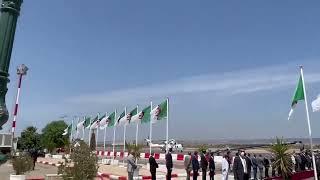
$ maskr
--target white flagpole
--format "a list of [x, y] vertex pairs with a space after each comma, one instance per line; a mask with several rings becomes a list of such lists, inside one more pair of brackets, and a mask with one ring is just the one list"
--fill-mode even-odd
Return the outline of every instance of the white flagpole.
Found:
[[[114, 123], [114, 128], [113, 141], [113, 159], [115, 159], [114, 153], [115, 149], [115, 141], [116, 129], [115, 122]], [[116, 119], [117, 115], [116, 117], [117, 112], [115, 109], [115, 114], [114, 121], [117, 121], [116, 120]]]
[[[99, 127], [99, 123], [97, 126], [96, 134], [96, 138], [95, 136], [96, 140], [96, 151], [98, 146], [98, 141]], [[96, 123], [98, 123], [100, 117], [100, 113], [97, 114], [98, 119], [97, 119]]]
[[[85, 138], [84, 140], [85, 136], [85, 128], [83, 124], [82, 136], [82, 140], [85, 141]], [[85, 119], [86, 119], [84, 115], [84, 121], [85, 123]]]
[[167, 98], [166, 102], [167, 100], [167, 115], [166, 130], [166, 142], [167, 140], [166, 152], [168, 152], [168, 148], [169, 140], [168, 142], [169, 138], [169, 98]]
[[[152, 117], [150, 113], [149, 117], [150, 115], [150, 132], [149, 136], [150, 140], [149, 147], [149, 152], [151, 155], [152, 150], [151, 146], [152, 142]], [[152, 102], [152, 101], [150, 102], [151, 110], [152, 112], [153, 108], [152, 105], [153, 107]]]
[[91, 125], [92, 115], [90, 118], [89, 130], [89, 134], [88, 135], [89, 139], [87, 140], [89, 140], [88, 145], [89, 143], [89, 148], [90, 146], [91, 132]]
[[[137, 123], [136, 126], [136, 147], [138, 144], [138, 136], [139, 126], [139, 122], [135, 122]], [[137, 106], [137, 114], [139, 117], [139, 112], [138, 105]]]
[[310, 117], [309, 119], [308, 103], [306, 93], [305, 83], [304, 80], [303, 68], [304, 67], [300, 66], [301, 75], [303, 86], [305, 102], [306, 113], [307, 117], [308, 129], [309, 133], [309, 137], [311, 149], [313, 165], [315, 180], [318, 180], [317, 174], [317, 170], [316, 166], [314, 153], [313, 148], [313, 144], [311, 128]]
[[[123, 149], [123, 155], [125, 153], [126, 143], [126, 128], [127, 124], [125, 121], [124, 128], [124, 140], [123, 144], [124, 142]], [[126, 113], [127, 109], [125, 106], [125, 111], [124, 109], [125, 112], [125, 114], [124, 118], [126, 118], [127, 112]], [[123, 164], [124, 162], [124, 156], [123, 158]], [[126, 122], [126, 119], [125, 120]]]
[[73, 131], [73, 125], [74, 119], [73, 117], [71, 124], [71, 130], [69, 139], [70, 141], [70, 145], [72, 143], [73, 133], [72, 135]]
[[[106, 135], [107, 123], [104, 127], [104, 152], [106, 149], [105, 150], [106, 143]], [[107, 115], [107, 111], [106, 114], [106, 119], [108, 116]]]

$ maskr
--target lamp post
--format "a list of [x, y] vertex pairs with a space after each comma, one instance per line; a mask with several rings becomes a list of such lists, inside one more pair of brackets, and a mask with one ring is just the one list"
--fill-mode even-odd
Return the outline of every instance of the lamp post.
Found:
[[17, 70], [18, 80], [18, 87], [16, 97], [16, 103], [14, 109], [13, 116], [12, 129], [11, 134], [12, 132], [12, 143], [15, 143], [13, 142], [14, 138], [14, 134], [16, 125], [17, 113], [18, 113], [19, 101], [20, 94], [22, 81], [22, 77], [27, 74], [28, 68], [28, 67], [23, 64], [19, 66], [18, 66]]
[[10, 63], [11, 56], [13, 44], [16, 28], [17, 20], [20, 13], [20, 8], [23, 0], [2, 0], [0, 11], [1, 14], [0, 19], [0, 131], [3, 125], [8, 121], [9, 116], [8, 111], [6, 105], [5, 98], [7, 91], [7, 84], [9, 81], [8, 76], [9, 76], [8, 72]]

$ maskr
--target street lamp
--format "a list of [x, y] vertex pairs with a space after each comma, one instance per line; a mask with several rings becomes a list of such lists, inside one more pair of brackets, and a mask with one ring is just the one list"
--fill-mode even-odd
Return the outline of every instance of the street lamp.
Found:
[[17, 20], [20, 13], [20, 8], [23, 0], [2, 0], [0, 8], [0, 14], [1, 12], [0, 21], [0, 131], [3, 125], [8, 121], [9, 116], [8, 111], [6, 105], [5, 98], [7, 91], [7, 84], [9, 81], [8, 76], [9, 76], [8, 72], [10, 63], [11, 56], [13, 44], [16, 28]]

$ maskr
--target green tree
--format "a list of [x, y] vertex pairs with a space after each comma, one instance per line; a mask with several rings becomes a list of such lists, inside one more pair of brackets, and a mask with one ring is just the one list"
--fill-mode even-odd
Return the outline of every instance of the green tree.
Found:
[[42, 131], [42, 143], [45, 148], [50, 152], [52, 152], [55, 148], [64, 147], [68, 144], [69, 139], [68, 136], [64, 136], [62, 135], [64, 131], [67, 127], [67, 124], [62, 120], [58, 120], [60, 121], [54, 121], [46, 125], [44, 129]]
[[37, 132], [37, 128], [30, 126], [31, 127], [27, 127], [21, 134], [21, 139], [20, 137], [18, 141], [19, 147], [19, 149], [26, 150], [35, 149], [39, 150], [41, 146], [40, 143], [40, 136]]
[[70, 157], [71, 160], [69, 161], [65, 158], [65, 163], [61, 165], [58, 169], [58, 174], [62, 174], [63, 179], [67, 179], [86, 180], [90, 180], [95, 178], [98, 170], [98, 165], [97, 161], [98, 159], [95, 153], [91, 151], [90, 147], [84, 142], [80, 140], [79, 144], [81, 145], [74, 147], [76, 146], [72, 146], [73, 150]]

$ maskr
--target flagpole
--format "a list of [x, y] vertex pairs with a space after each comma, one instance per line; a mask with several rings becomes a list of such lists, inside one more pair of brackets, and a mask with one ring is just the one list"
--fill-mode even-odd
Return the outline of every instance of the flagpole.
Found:
[[[115, 141], [116, 129], [115, 122], [114, 123], [114, 128], [113, 141], [113, 159], [115, 159], [114, 153], [115, 149]], [[115, 109], [115, 114], [114, 121], [115, 121], [117, 116], [116, 117], [117, 112]]]
[[[98, 140], [99, 128], [99, 124], [97, 126], [96, 134], [96, 138], [95, 136], [96, 140], [96, 149], [97, 151], [98, 144]], [[97, 119], [96, 123], [99, 123], [100, 114], [99, 112], [97, 115], [98, 119]]]
[[[124, 142], [123, 149], [123, 155], [125, 153], [126, 143], [126, 128], [127, 124], [125, 121], [124, 128], [124, 140], [123, 144]], [[124, 118], [126, 118], [127, 112], [127, 107], [126, 106], [124, 112], [125, 110], [125, 114]], [[123, 164], [124, 162], [124, 156], [123, 158]], [[128, 120], [126, 119], [125, 119], [126, 121]]]
[[72, 137], [73, 125], [74, 119], [73, 117], [71, 124], [71, 130], [69, 139], [70, 143], [72, 143], [72, 139], [73, 135]]
[[310, 119], [309, 115], [308, 104], [306, 93], [305, 83], [304, 81], [303, 66], [300, 66], [301, 75], [303, 86], [305, 100], [305, 104], [307, 119], [309, 135], [310, 144], [311, 148], [312, 157], [314, 173], [315, 180], [318, 180], [317, 173], [317, 168], [316, 166], [314, 153], [313, 148], [313, 144], [312, 135]]
[[[149, 136], [150, 140], [149, 147], [149, 152], [151, 155], [152, 150], [152, 146], [151, 148], [152, 142], [152, 118], [150, 115], [150, 132]], [[151, 110], [152, 112], [153, 108], [152, 105], [153, 107], [152, 102], [152, 101], [150, 102]]]
[[90, 143], [91, 135], [91, 125], [92, 115], [90, 118], [89, 131], [89, 135], [88, 133], [89, 138], [88, 141], [89, 139], [88, 145], [89, 143], [89, 148], [90, 146], [91, 141]]
[[[139, 122], [135, 122], [137, 123], [136, 126], [136, 147], [138, 144], [138, 136], [139, 126]], [[138, 104], [137, 106], [137, 114], [139, 117], [139, 110], [138, 112], [139, 108], [138, 110]]]
[[[167, 145], [168, 143], [169, 145], [169, 140], [168, 142], [169, 138], [169, 98], [167, 98], [167, 115], [166, 130], [166, 137]], [[168, 145], [166, 147], [166, 152], [168, 152]]]
[[[106, 135], [107, 123], [104, 127], [104, 152], [106, 149], [105, 150], [106, 143]], [[107, 118], [107, 111], [106, 113], [106, 117], [104, 118]]]
[[[85, 128], [83, 124], [82, 135], [82, 140], [85, 141]], [[86, 119], [84, 115], [84, 121], [85, 123], [85, 119]]]

